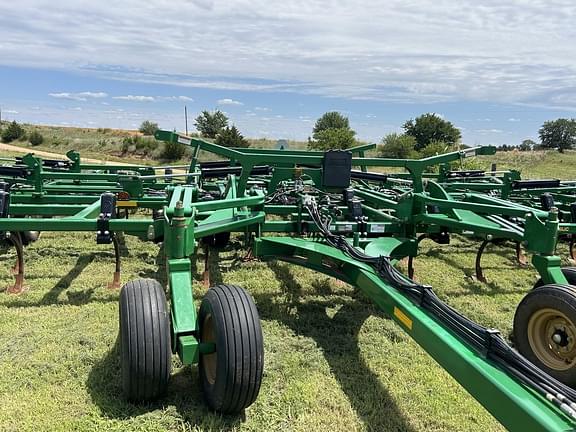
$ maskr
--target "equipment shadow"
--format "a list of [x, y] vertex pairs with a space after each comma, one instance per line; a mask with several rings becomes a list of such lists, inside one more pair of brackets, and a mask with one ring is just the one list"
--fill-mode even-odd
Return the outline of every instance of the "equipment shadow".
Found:
[[[38, 301], [27, 301], [24, 299], [15, 299], [6, 304], [5, 307], [15, 307], [19, 308], [26, 307], [33, 307], [55, 305], [73, 305], [78, 306], [94, 302], [111, 302], [118, 301], [114, 298], [93, 298], [96, 287], [81, 291], [68, 292], [67, 291], [78, 276], [95, 260], [97, 256], [108, 256], [107, 252], [95, 252], [90, 254], [83, 254], [79, 255], [74, 266], [70, 269], [68, 273], [61, 277], [47, 293]], [[63, 300], [59, 299], [60, 295], [66, 291], [67, 300]], [[26, 286], [26, 280], [35, 279], [35, 276], [26, 276], [25, 281]]]
[[[500, 267], [488, 266], [482, 266], [484, 271], [488, 270], [489, 272], [486, 276], [488, 280], [487, 282], [481, 282], [476, 279], [475, 269], [468, 266], [452, 258], [447, 254], [437, 249], [427, 251], [426, 255], [442, 261], [451, 267], [460, 269], [469, 282], [461, 285], [462, 288], [469, 291], [468, 293], [464, 292], [445, 292], [452, 297], [456, 297], [468, 295], [482, 295], [491, 297], [506, 294], [521, 294], [527, 292], [529, 288], [521, 288], [513, 290], [504, 289], [495, 281], [490, 279], [491, 274], [490, 271], [502, 270]], [[414, 260], [415, 274], [415, 279], [418, 279], [419, 270], [418, 259]], [[521, 269], [518, 265], [515, 269], [509, 269], [512, 271]]]
[[[326, 300], [314, 300], [303, 303], [300, 300], [303, 288], [290, 271], [289, 265], [271, 260], [268, 265], [280, 282], [283, 292], [281, 296], [259, 295], [254, 296], [261, 318], [265, 320], [278, 320], [291, 329], [295, 334], [312, 338], [322, 350], [324, 356], [339, 384], [354, 409], [365, 425], [367, 430], [378, 431], [388, 430], [401, 431], [409, 431], [413, 430], [396, 404], [393, 398], [380, 379], [370, 368], [363, 356], [358, 345], [358, 335], [365, 320], [371, 315], [386, 318], [368, 299], [359, 294], [348, 301], [340, 299], [336, 301]], [[326, 295], [326, 284], [315, 283], [313, 287], [318, 294]], [[336, 306], [343, 303], [339, 310], [331, 318], [327, 313], [327, 308]], [[286, 313], [290, 309], [293, 313]]]
[[[210, 284], [212, 286], [223, 283], [223, 274], [236, 269], [242, 264], [242, 258], [239, 249], [238, 244], [232, 242], [224, 248], [207, 247], [202, 245], [197, 248], [195, 255], [191, 260], [191, 270], [193, 281], [203, 281], [205, 276], [204, 272], [208, 272]], [[163, 286], [167, 286], [168, 282], [166, 278], [166, 260], [163, 243], [161, 244], [155, 260], [156, 270], [149, 270], [140, 272], [140, 277], [154, 279], [160, 282]], [[208, 258], [206, 260], [206, 254], [208, 254]]]
[[[119, 349], [119, 339], [102, 360], [97, 362], [92, 369], [87, 380], [87, 387], [93, 401], [107, 417], [117, 419], [127, 419], [155, 411], [175, 407], [181, 418], [194, 429], [198, 428], [204, 430], [236, 430], [238, 426], [246, 418], [244, 413], [232, 416], [218, 414], [209, 410], [203, 400], [197, 366], [182, 366], [177, 358], [173, 356], [172, 373], [166, 394], [158, 401], [147, 403], [133, 403], [125, 399], [122, 393], [121, 382], [121, 373]], [[165, 285], [167, 284], [165, 267], [167, 262], [162, 244], [156, 257], [157, 271], [141, 272], [140, 276], [153, 278]], [[212, 284], [216, 285], [222, 282], [222, 275], [219, 264], [221, 250], [211, 249], [209, 254], [208, 267]], [[197, 264], [204, 259], [205, 248], [198, 250], [198, 259], [192, 260], [192, 273], [194, 279], [202, 280], [202, 272]]]
[[189, 425], [190, 429], [211, 430], [236, 430], [238, 426], [245, 418], [244, 413], [234, 416], [224, 416], [210, 411], [203, 401], [200, 388], [200, 381], [198, 377], [197, 367], [182, 367], [174, 357], [173, 364], [173, 372], [165, 395], [156, 401], [144, 403], [134, 403], [126, 400], [122, 392], [119, 339], [114, 345], [105, 356], [94, 365], [90, 372], [86, 382], [86, 386], [93, 402], [99, 407], [103, 415], [112, 419], [125, 420], [150, 413], [154, 411], [159, 412], [175, 408], [181, 418]]

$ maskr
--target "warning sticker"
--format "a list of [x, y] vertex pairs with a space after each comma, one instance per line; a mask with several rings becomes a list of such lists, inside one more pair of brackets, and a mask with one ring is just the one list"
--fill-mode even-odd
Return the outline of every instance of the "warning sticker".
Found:
[[117, 207], [136, 207], [138, 206], [136, 201], [124, 201], [120, 200], [116, 202]]
[[178, 143], [185, 144], [185, 145], [189, 145], [191, 144], [191, 140], [192, 139], [180, 136], [178, 138]]
[[410, 330], [412, 330], [412, 320], [401, 310], [397, 307], [394, 307], [394, 311], [393, 312], [395, 317]]

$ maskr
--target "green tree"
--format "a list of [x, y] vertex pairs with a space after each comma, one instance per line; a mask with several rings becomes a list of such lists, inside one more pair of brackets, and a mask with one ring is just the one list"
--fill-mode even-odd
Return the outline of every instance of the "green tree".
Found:
[[346, 149], [354, 146], [356, 142], [354, 136], [355, 136], [355, 132], [349, 128], [331, 128], [322, 130], [314, 134], [314, 138], [313, 140], [309, 138], [308, 143], [308, 147], [311, 149], [325, 151], [333, 149]]
[[337, 112], [333, 111], [324, 114], [317, 120], [313, 129], [313, 137], [308, 139], [308, 147], [311, 149], [322, 150], [324, 151], [332, 149], [345, 149], [353, 146], [356, 142], [354, 138], [355, 132], [350, 128], [348, 118]]
[[576, 146], [576, 119], [569, 119], [562, 118], [552, 121], [546, 121], [539, 130], [539, 134], [543, 148], [558, 148], [559, 152], [564, 152], [564, 150], [569, 149]]
[[44, 139], [43, 135], [39, 132], [35, 130], [30, 133], [28, 138], [31, 145], [35, 146], [40, 145], [43, 143]]
[[537, 145], [533, 140], [529, 139], [524, 139], [526, 140], [523, 140], [519, 147], [519, 150], [522, 151], [530, 151], [534, 149]]
[[504, 152], [512, 151], [514, 147], [512, 145], [502, 144], [501, 146], [497, 147], [496, 148], [497, 151]]
[[381, 157], [390, 158], [406, 159], [415, 157], [418, 153], [415, 151], [416, 139], [412, 136], [404, 134], [390, 133], [383, 138], [379, 147], [378, 152]]
[[427, 146], [423, 148], [418, 152], [420, 158], [426, 158], [442, 154], [449, 152], [454, 151], [454, 146], [450, 144], [446, 143], [442, 141], [431, 141]]
[[229, 147], [240, 147], [244, 148], [250, 146], [250, 144], [243, 136], [235, 126], [231, 127], [227, 127], [220, 131], [220, 132], [216, 138], [215, 143], [222, 146]]
[[313, 135], [322, 131], [329, 129], [350, 129], [349, 122], [348, 118], [338, 112], [334, 111], [332, 112], [327, 112], [324, 114], [317, 120], [313, 129]]
[[195, 125], [196, 129], [200, 132], [203, 137], [211, 138], [215, 138], [228, 124], [228, 119], [226, 115], [222, 112], [218, 110], [211, 112], [204, 110], [195, 120]]
[[4, 143], [8, 143], [20, 138], [25, 135], [25, 131], [16, 121], [12, 121], [7, 127], [2, 130], [0, 137]]
[[140, 124], [139, 130], [143, 135], [152, 136], [159, 130], [158, 124], [154, 122], [148, 121], [150, 120], [146, 120]]
[[182, 144], [175, 142], [165, 142], [163, 149], [160, 155], [161, 158], [167, 161], [173, 161], [178, 160], [183, 158], [186, 152], [186, 147]]
[[455, 127], [452, 123], [443, 119], [435, 113], [427, 113], [404, 123], [403, 127], [406, 134], [414, 137], [417, 141], [416, 150], [422, 149], [431, 143], [440, 141], [450, 145], [456, 144], [460, 140], [461, 136], [460, 130]]

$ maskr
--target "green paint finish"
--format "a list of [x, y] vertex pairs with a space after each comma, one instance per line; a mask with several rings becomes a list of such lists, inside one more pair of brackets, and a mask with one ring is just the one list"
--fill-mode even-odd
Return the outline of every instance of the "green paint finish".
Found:
[[174, 335], [173, 340], [176, 340], [177, 335], [194, 333], [197, 329], [196, 315], [191, 280], [191, 264], [188, 258], [172, 259], [168, 260], [168, 266], [170, 294], [171, 302], [173, 331]]
[[179, 335], [177, 341], [177, 352], [180, 359], [184, 365], [189, 365], [198, 363], [200, 350], [198, 341], [194, 336], [190, 335]]
[[555, 284], [570, 285], [561, 270], [561, 259], [557, 256], [553, 256], [533, 255], [532, 259], [532, 263], [538, 271], [544, 284]]
[[[285, 238], [264, 238], [257, 241], [255, 250], [256, 256], [267, 257], [275, 257], [313, 269], [341, 279], [358, 287], [386, 313], [390, 316], [473, 396], [509, 430], [522, 432], [531, 431], [564, 431], [573, 430], [574, 424], [567, 417], [548, 402], [530, 389], [517, 382], [478, 353], [471, 349], [458, 338], [447, 330], [425, 311], [415, 305], [398, 291], [385, 283], [368, 266], [352, 260], [337, 250], [328, 246], [299, 239]], [[330, 257], [332, 265], [326, 262], [325, 257]]]

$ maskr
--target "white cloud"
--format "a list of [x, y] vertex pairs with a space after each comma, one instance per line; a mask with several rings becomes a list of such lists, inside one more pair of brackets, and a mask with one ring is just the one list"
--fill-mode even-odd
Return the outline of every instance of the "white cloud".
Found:
[[[27, 0], [18, 2], [2, 1], [0, 11], [3, 21], [0, 31], [0, 63], [4, 65], [52, 68], [70, 71], [85, 71], [102, 76], [144, 82], [157, 82], [195, 88], [288, 92], [391, 102], [432, 102], [469, 101], [529, 104], [533, 106], [576, 108], [576, 59], [567, 53], [573, 52], [575, 9], [572, 0], [449, 1], [425, 0], [414, 2], [391, 0], [385, 3], [362, 0], [350, 2], [295, 0], [281, 3], [264, 0], [237, 0], [233, 2], [202, 0], [175, 2], [148, 0], [143, 8], [141, 0], [123, 0], [112, 8], [105, 2], [58, 1], [58, 7], [47, 8], [45, 0]], [[69, 98], [65, 92], [53, 97]], [[190, 44], [190, 40], [200, 40], [202, 44]], [[193, 17], [191, 22], [182, 17]]]
[[124, 95], [122, 96], [116, 96], [112, 97], [112, 99], [129, 101], [142, 102], [170, 101], [191, 102], [195, 100], [190, 97], [181, 95], [179, 96], [156, 96], [134, 95]]
[[521, 120], [517, 118], [510, 118], [509, 117], [508, 122], [520, 122]]
[[220, 105], [243, 105], [243, 103], [239, 101], [228, 98], [223, 98], [225, 99], [220, 99], [216, 102]]
[[194, 102], [194, 99], [190, 97], [181, 95], [182, 96], [158, 96], [157, 95], [156, 100], [173, 101], [192, 102]]
[[19, 114], [19, 112], [15, 110], [4, 110], [3, 112], [7, 114]]
[[504, 132], [503, 130], [493, 128], [495, 129], [480, 129], [474, 131], [481, 134], [499, 134]]
[[143, 102], [153, 102], [156, 100], [155, 97], [151, 96], [137, 95], [127, 95], [123, 96], [114, 96], [113, 99], [130, 101]]
[[86, 101], [89, 99], [93, 99], [106, 98], [108, 95], [104, 92], [90, 92], [86, 92], [72, 93], [67, 92], [57, 93], [49, 93], [49, 96], [55, 98], [60, 99], [64, 99], [78, 101]]

